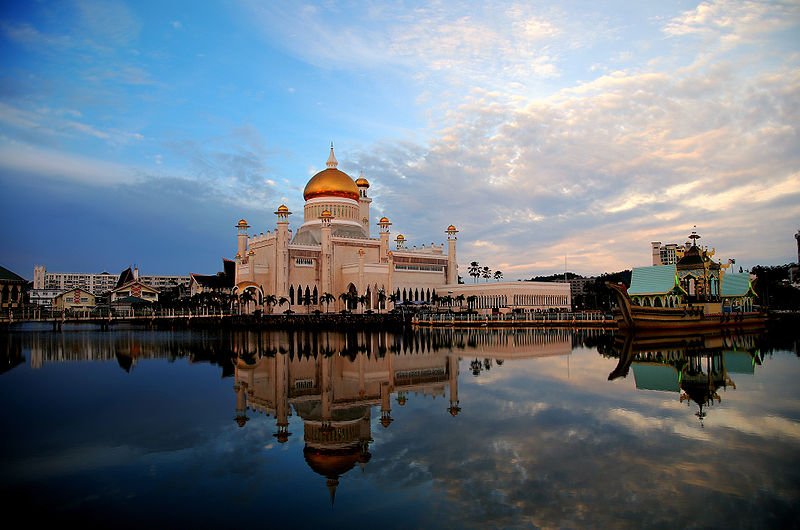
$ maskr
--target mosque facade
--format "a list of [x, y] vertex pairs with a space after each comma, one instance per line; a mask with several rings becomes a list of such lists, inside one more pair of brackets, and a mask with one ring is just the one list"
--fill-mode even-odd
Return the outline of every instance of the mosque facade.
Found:
[[295, 232], [289, 228], [289, 218], [292, 214], [284, 204], [275, 211], [277, 218], [276, 230], [250, 236], [250, 226], [244, 218], [238, 222], [234, 294], [250, 293], [251, 307], [261, 306], [269, 295], [288, 303], [289, 309], [328, 310], [330, 306], [353, 309], [378, 310], [391, 308], [393, 300], [416, 303], [430, 302], [437, 290], [448, 284], [458, 284], [456, 253], [456, 228], [452, 225], [446, 228], [447, 244], [407, 248], [404, 235], [399, 234], [394, 238], [395, 250], [390, 249], [391, 223], [386, 216], [377, 221], [378, 238], [370, 237], [371, 220], [369, 182], [362, 176], [354, 180], [339, 168], [332, 145], [325, 168], [313, 176], [304, 189], [305, 202], [302, 222]]

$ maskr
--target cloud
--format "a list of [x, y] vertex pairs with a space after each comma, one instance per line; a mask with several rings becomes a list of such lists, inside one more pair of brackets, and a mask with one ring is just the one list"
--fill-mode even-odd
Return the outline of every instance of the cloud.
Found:
[[0, 170], [16, 175], [16, 178], [27, 178], [33, 176], [50, 179], [63, 180], [99, 186], [112, 186], [139, 180], [140, 176], [136, 170], [121, 164], [50, 149], [12, 143], [0, 146]]
[[[457, 224], [463, 240], [491, 242], [491, 246], [467, 243], [460, 255], [463, 264], [475, 260], [496, 267], [497, 256], [511, 257], [511, 267], [524, 277], [563, 263], [565, 255], [579, 272], [595, 273], [648, 264], [648, 240], [682, 242], [692, 225], [698, 225], [710, 243], [721, 251], [720, 257], [746, 253], [754, 260], [774, 260], [791, 249], [777, 237], [769, 241], [754, 236], [756, 232], [792, 231], [791, 215], [800, 215], [800, 203], [787, 206], [788, 197], [800, 197], [798, 132], [794, 124], [800, 120], [800, 75], [794, 70], [766, 67], [756, 75], [740, 76], [721, 63], [712, 68], [668, 73], [616, 71], [519, 107], [494, 93], [476, 92], [450, 113], [447, 123], [427, 145], [382, 146], [360, 155], [358, 163], [379, 184], [374, 195], [392, 205], [394, 226], [412, 224], [403, 231], [428, 238], [438, 225]], [[403, 213], [414, 210], [421, 189], [430, 202], [449, 205], [419, 219]]]

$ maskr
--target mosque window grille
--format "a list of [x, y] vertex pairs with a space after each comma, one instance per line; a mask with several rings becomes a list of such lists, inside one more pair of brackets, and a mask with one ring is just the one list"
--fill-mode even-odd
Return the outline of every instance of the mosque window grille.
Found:
[[294, 386], [296, 390], [306, 390], [314, 388], [314, 379], [299, 379], [295, 381]]
[[295, 265], [301, 267], [310, 267], [314, 266], [314, 258], [298, 257], [296, 258], [295, 259]]

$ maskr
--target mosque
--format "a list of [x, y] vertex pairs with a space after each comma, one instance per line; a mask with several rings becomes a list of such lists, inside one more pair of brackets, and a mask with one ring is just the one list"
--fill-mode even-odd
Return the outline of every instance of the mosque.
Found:
[[[555, 296], [540, 296], [542, 287], [531, 282], [517, 282], [491, 285], [492, 293], [484, 292], [490, 286], [459, 286], [456, 247], [458, 229], [452, 224], [446, 227], [447, 244], [408, 247], [405, 236], [398, 234], [394, 239], [395, 248], [390, 250], [390, 219], [382, 216], [377, 223], [379, 238], [370, 237], [371, 222], [369, 183], [362, 174], [355, 180], [339, 169], [332, 144], [325, 169], [315, 174], [307, 183], [303, 193], [305, 201], [302, 224], [294, 232], [289, 226], [290, 211], [285, 204], [276, 209], [277, 228], [273, 231], [251, 235], [247, 232], [251, 227], [245, 219], [239, 220], [233, 294], [247, 300], [249, 310], [288, 302], [288, 309], [329, 310], [331, 304], [336, 308], [371, 310], [391, 309], [395, 303], [431, 303], [439, 295], [450, 293], [476, 295], [475, 308], [493, 308], [500, 311], [512, 311], [512, 306], [527, 309], [549, 307], [570, 308], [568, 285], [550, 284], [546, 286]], [[530, 297], [519, 294], [532, 289]], [[505, 286], [509, 292], [495, 292]]]
[[319, 306], [337, 302], [345, 292], [351, 296], [345, 302], [351, 310], [356, 308], [356, 297], [365, 296], [363, 309], [385, 309], [393, 293], [398, 300], [414, 302], [430, 301], [436, 290], [445, 284], [457, 284], [456, 227], [447, 227], [448, 249], [433, 244], [419, 248], [406, 248], [404, 235], [398, 234], [395, 239], [397, 250], [390, 250], [390, 220], [383, 216], [378, 222], [379, 238], [370, 238], [371, 217], [370, 212], [369, 182], [362, 176], [355, 180], [337, 168], [338, 163], [332, 146], [325, 168], [313, 176], [305, 186], [303, 222], [294, 233], [289, 227], [290, 210], [283, 204], [276, 209], [277, 227], [275, 231], [252, 236], [248, 235], [249, 224], [243, 219], [239, 221], [234, 294], [250, 291], [251, 298], [260, 304], [268, 294], [287, 299], [290, 306]]

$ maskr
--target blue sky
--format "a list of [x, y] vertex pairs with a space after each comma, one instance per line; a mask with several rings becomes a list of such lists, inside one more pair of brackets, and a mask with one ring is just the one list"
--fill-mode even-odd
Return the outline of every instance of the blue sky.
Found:
[[800, 227], [800, 5], [796, 2], [415, 2], [228, 2], [3, 2], [0, 14], [0, 263], [29, 279], [35, 263], [54, 271], [119, 271], [135, 263], [144, 274], [214, 273], [235, 251], [235, 221], [244, 216], [258, 233], [274, 229], [276, 206], [288, 204], [296, 227], [302, 215], [302, 190], [310, 176], [324, 168], [330, 142], [335, 142], [339, 168], [356, 177], [361, 170], [371, 182], [374, 214], [387, 216], [412, 245], [443, 242], [448, 223], [459, 227], [459, 261], [463, 276], [469, 261], [478, 261], [514, 280], [564, 270], [593, 275], [650, 263], [649, 241], [684, 242], [694, 225], [718, 258], [746, 266], [788, 263], [796, 259], [795, 233]]

